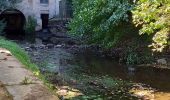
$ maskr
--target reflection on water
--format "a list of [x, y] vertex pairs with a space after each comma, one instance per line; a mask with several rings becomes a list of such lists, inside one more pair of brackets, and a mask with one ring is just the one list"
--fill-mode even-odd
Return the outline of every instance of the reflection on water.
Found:
[[74, 58], [78, 60], [76, 61], [79, 62], [79, 66], [82, 66], [80, 67], [84, 69], [82, 70], [87, 70], [91, 72], [89, 73], [93, 73], [101, 75], [108, 75], [113, 77], [122, 78], [120, 79], [131, 81], [137, 83], [142, 83], [157, 89], [158, 90], [165, 92], [170, 92], [170, 70], [168, 69], [161, 69], [150, 67], [133, 67], [133, 69], [131, 70], [129, 70], [129, 67], [118, 64], [111, 60], [106, 59], [102, 58], [99, 58], [87, 55], [80, 55], [82, 56], [78, 56]]
[[57, 72], [62, 75], [66, 75], [68, 70], [71, 71], [72, 74], [77, 73], [81, 76], [83, 72], [89, 75], [107, 76], [132, 82], [133, 83], [142, 83], [159, 91], [155, 93], [155, 97], [158, 98], [163, 98], [161, 97], [169, 98], [170, 92], [170, 70], [168, 69], [159, 69], [151, 67], [143, 67], [129, 66], [121, 65], [117, 63], [112, 60], [95, 56], [90, 53], [86, 52], [83, 53], [85, 54], [76, 54], [69, 51], [71, 50], [60, 48], [50, 48], [46, 49], [36, 49], [30, 52], [29, 53], [35, 62], [42, 63], [46, 63], [42, 66], [40, 66], [40, 69], [47, 70], [53, 72]]

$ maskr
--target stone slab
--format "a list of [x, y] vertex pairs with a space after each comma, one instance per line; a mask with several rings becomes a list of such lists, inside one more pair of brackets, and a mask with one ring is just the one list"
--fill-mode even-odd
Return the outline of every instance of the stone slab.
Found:
[[21, 85], [7, 86], [7, 89], [12, 96], [13, 94], [13, 99], [16, 100], [57, 100], [55, 95], [54, 95], [48, 91], [48, 90], [45, 86], [38, 84], [31, 84], [29, 85]]
[[[0, 60], [0, 82], [2, 82], [7, 89], [7, 90], [11, 96], [12, 94], [13, 100], [59, 100], [57, 96], [56, 96], [50, 91], [48, 89], [43, 83], [43, 82], [36, 77], [32, 72], [23, 67], [23, 66], [14, 56], [10, 55], [8, 50], [2, 49], [0, 47], [0, 58], [3, 58], [1, 59]], [[1, 52], [2, 50], [6, 52]], [[0, 89], [1, 91], [1, 87]], [[4, 59], [5, 58], [7, 59]]]

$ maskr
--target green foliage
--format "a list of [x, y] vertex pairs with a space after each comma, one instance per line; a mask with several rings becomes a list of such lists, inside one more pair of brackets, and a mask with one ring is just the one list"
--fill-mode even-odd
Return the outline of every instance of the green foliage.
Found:
[[129, 17], [128, 12], [132, 9], [132, 5], [130, 4], [128, 0], [73, 0], [74, 10], [73, 18], [69, 25], [71, 29], [70, 33], [71, 33], [74, 35], [78, 35], [82, 37], [84, 39], [88, 41], [88, 43], [94, 43], [101, 44], [106, 47], [110, 47], [114, 45], [119, 39], [124, 33], [122, 32], [122, 28], [120, 28], [118, 27], [124, 24], [127, 24]]
[[17, 3], [21, 2], [23, 0], [0, 0], [0, 10], [2, 10], [10, 8], [15, 8]]
[[[25, 54], [25, 51], [19, 47], [20, 46], [15, 43], [7, 40], [6, 40], [1, 37], [0, 38], [0, 46], [1, 48], [5, 48], [11, 52], [24, 66], [25, 64], [25, 67], [32, 71], [33, 71], [34, 75], [38, 76], [44, 83], [46, 85], [47, 85], [48, 88], [52, 90], [53, 85], [48, 82], [45, 77], [45, 75], [42, 75], [39, 70], [37, 66], [38, 65], [33, 64], [30, 59], [30, 58], [26, 52]], [[31, 83], [31, 79], [30, 81], [26, 76], [22, 83], [26, 84]]]
[[[147, 34], [150, 36], [146, 37], [146, 41], [148, 38], [154, 42], [149, 46], [152, 47], [154, 51], [161, 51], [168, 45], [170, 33], [170, 0], [138, 0], [134, 6], [131, 0], [73, 0], [74, 10], [74, 16], [72, 20], [69, 25], [71, 29], [70, 33], [75, 34], [73, 35], [78, 35], [89, 43], [92, 43], [101, 44], [106, 47], [111, 47], [117, 43], [123, 35], [127, 35], [126, 30], [124, 26], [126, 26], [126, 24], [132, 24], [129, 20], [131, 16], [134, 23], [137, 27], [138, 28], [140, 28], [139, 33], [140, 34]], [[132, 15], [129, 13], [132, 9]]]
[[152, 54], [151, 56], [148, 52], [137, 53], [139, 52], [132, 51], [130, 53], [129, 51], [125, 58], [127, 66], [128, 65], [142, 64], [144, 64], [151, 63], [153, 60]]
[[21, 63], [23, 63], [27, 68], [32, 70], [36, 72], [38, 71], [38, 68], [36, 67], [37, 66], [32, 63], [31, 62], [28, 55], [26, 54], [24, 50], [23, 50], [15, 43], [4, 39], [0, 38], [0, 46], [1, 48], [5, 48], [11, 52], [17, 59], [21, 61]]
[[28, 16], [27, 22], [25, 27], [26, 33], [31, 33], [35, 32], [35, 28], [37, 24], [36, 21], [36, 19], [31, 16]]
[[153, 50], [156, 51], [160, 51], [160, 52], [167, 46], [170, 32], [170, 0], [139, 0], [137, 3], [137, 5], [133, 11], [133, 20], [136, 25], [137, 26], [141, 27], [139, 35], [140, 34], [146, 34], [151, 35], [153, 36], [152, 41], [153, 39], [153, 43], [149, 46], [153, 47]]
[[131, 52], [131, 54], [130, 52], [128, 56], [127, 54], [126, 63], [126, 64], [131, 65], [133, 65], [139, 62], [139, 58], [137, 53], [135, 52]]
[[[152, 60], [152, 56], [150, 50], [148, 49], [148, 45], [155, 51], [162, 51], [166, 46], [170, 44], [170, 0], [132, 0], [136, 2], [132, 2], [131, 0], [73, 0], [74, 12], [74, 16], [69, 25], [70, 29], [71, 29], [70, 33], [74, 35], [79, 36], [87, 43], [101, 44], [104, 48], [105, 47], [109, 48], [115, 46], [123, 48], [125, 47], [122, 45], [126, 45], [126, 50], [124, 50], [125, 54], [123, 58], [127, 64], [134, 64], [147, 63]], [[126, 40], [131, 40], [138, 44], [133, 45], [126, 43]], [[138, 40], [133, 41], [134, 37]], [[142, 43], [137, 43], [138, 41], [142, 41]], [[139, 45], [145, 45], [143, 47]]]
[[138, 40], [134, 40], [135, 42], [131, 43], [129, 47], [127, 47], [125, 51], [124, 60], [125, 60], [127, 65], [143, 64], [151, 63], [153, 60], [153, 56], [151, 55], [151, 51], [147, 48], [142, 48], [141, 43], [136, 42]]
[[0, 35], [4, 34], [4, 29], [6, 25], [3, 21], [0, 21]]

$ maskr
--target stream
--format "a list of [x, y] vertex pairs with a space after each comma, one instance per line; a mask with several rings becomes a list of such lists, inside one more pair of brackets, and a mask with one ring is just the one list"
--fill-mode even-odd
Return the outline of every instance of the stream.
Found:
[[111, 59], [100, 57], [90, 50], [86, 50], [79, 45], [73, 45], [57, 44], [59, 45], [52, 44], [48, 44], [36, 43], [32, 44], [25, 42], [21, 42], [23, 43], [19, 43], [28, 53], [31, 58], [33, 62], [37, 64], [42, 74], [46, 75], [46, 79], [56, 86], [58, 86], [59, 94], [65, 100], [170, 100], [170, 69], [162, 69], [151, 67], [147, 67], [143, 66], [139, 67], [135, 66], [128, 66], [120, 64]]

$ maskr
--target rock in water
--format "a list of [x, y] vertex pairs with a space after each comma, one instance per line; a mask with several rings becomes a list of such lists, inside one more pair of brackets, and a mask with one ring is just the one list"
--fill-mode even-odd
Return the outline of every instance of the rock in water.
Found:
[[163, 59], [158, 59], [157, 62], [158, 64], [163, 65], [167, 65], [167, 62], [165, 58], [161, 58]]

